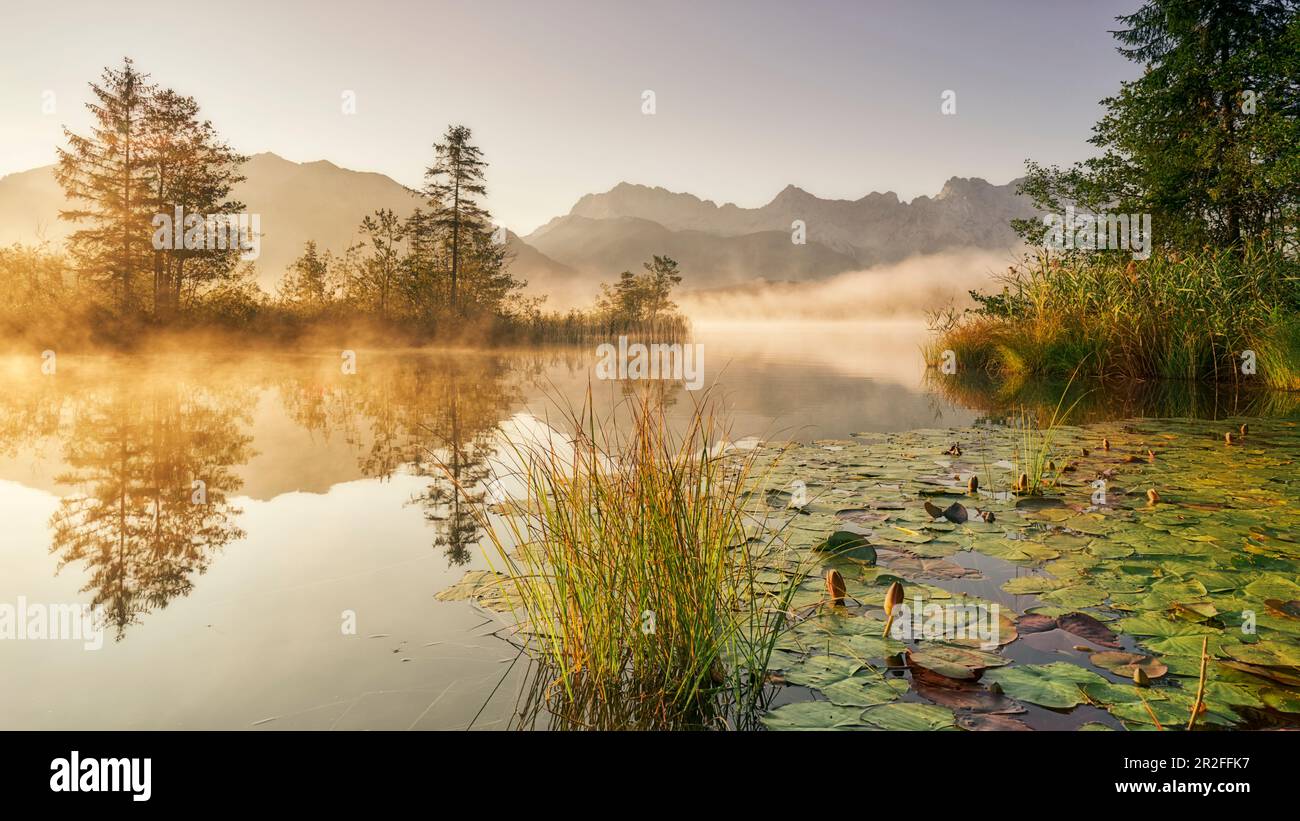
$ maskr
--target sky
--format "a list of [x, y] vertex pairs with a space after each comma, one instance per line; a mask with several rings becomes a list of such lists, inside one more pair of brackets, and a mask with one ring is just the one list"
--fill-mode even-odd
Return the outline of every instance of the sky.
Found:
[[[416, 186], [433, 157], [432, 144], [452, 122], [469, 126], [488, 161], [489, 207], [499, 222], [522, 234], [567, 211], [579, 197], [627, 181], [693, 193], [703, 198], [757, 208], [790, 183], [822, 197], [856, 199], [872, 191], [895, 191], [903, 199], [936, 194], [948, 177], [978, 176], [1000, 185], [1022, 174], [1025, 159], [1067, 164], [1092, 154], [1086, 140], [1101, 111], [1099, 101], [1140, 70], [1113, 50], [1114, 17], [1135, 10], [1140, 0], [912, 0], [884, 1], [644, 0], [408, 0], [204, 3], [0, 0], [6, 20], [0, 28], [0, 175], [52, 163], [66, 127], [86, 131], [88, 82], [128, 55], [158, 83], [194, 97], [224, 138], [246, 155], [269, 150], [294, 161], [328, 160], [343, 167], [379, 172]], [[941, 113], [944, 91], [955, 92], [956, 114]], [[355, 113], [344, 112], [344, 92], [354, 93]], [[654, 113], [644, 113], [646, 91], [653, 91]]]

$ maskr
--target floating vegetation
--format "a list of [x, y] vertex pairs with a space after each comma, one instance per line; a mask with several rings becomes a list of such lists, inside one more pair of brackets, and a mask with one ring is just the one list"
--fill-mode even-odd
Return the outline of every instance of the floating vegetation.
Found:
[[[805, 609], [825, 592], [805, 584], [792, 602], [801, 619], [779, 642], [772, 666], [785, 683], [816, 691], [817, 700], [783, 704], [763, 719], [770, 729], [877, 729], [882, 724], [879, 700], [930, 709], [915, 714], [917, 728], [1020, 730], [1044, 726], [1034, 708], [1072, 715], [1083, 706], [1102, 709], [1110, 718], [1099, 724], [1096, 710], [1078, 713], [1078, 729], [1157, 729], [1300, 726], [1300, 542], [1294, 535], [1300, 522], [1300, 431], [1294, 421], [1252, 421], [1249, 443], [1224, 456], [1222, 422], [1142, 420], [1086, 427], [1052, 426], [1052, 451], [1073, 454], [1073, 471], [1058, 471], [1050, 458], [1040, 461], [1048, 480], [1031, 496], [1028, 475], [1020, 480], [1022, 495], [1002, 493], [1039, 458], [1039, 442], [1025, 448], [1025, 431], [1018, 426], [951, 431], [915, 431], [844, 444], [834, 452], [812, 447], [762, 446], [759, 452], [782, 457], [766, 478], [775, 487], [799, 481], [819, 489], [788, 532], [792, 545], [804, 547], [840, 573], [854, 606], [838, 613]], [[1014, 639], [991, 651], [947, 639], [897, 640], [885, 626], [897, 617], [904, 591], [928, 604], [1000, 605]], [[965, 591], [963, 576], [926, 568], [929, 561], [964, 570], [977, 555], [1009, 567], [1000, 596], [981, 598]], [[859, 512], [856, 548], [874, 547], [871, 563], [821, 550], [845, 520], [845, 504]], [[992, 520], [957, 513], [973, 492]], [[837, 666], [846, 674], [831, 681], [805, 672]], [[767, 528], [781, 528], [786, 520], [769, 512], [761, 519]], [[961, 456], [948, 446], [960, 435]], [[1097, 495], [1099, 479], [1106, 488], [1104, 504]], [[983, 653], [978, 664], [965, 653]]]
[[[776, 638], [767, 666], [769, 680], [792, 689], [761, 721], [770, 729], [1025, 729], [1072, 726], [1082, 729], [1164, 729], [1300, 726], [1300, 538], [1300, 427], [1291, 420], [1254, 420], [1248, 441], [1224, 452], [1221, 421], [1140, 420], [1087, 427], [1053, 426], [1053, 451], [1078, 454], [1104, 438], [1110, 445], [1070, 459], [1076, 470], [1055, 472], [1036, 495], [1008, 493], [1023, 464], [1024, 430], [995, 426], [958, 430], [923, 430], [814, 445], [761, 444], [746, 453], [748, 471], [762, 483], [744, 497], [746, 534], [754, 545], [781, 539], [780, 561], [767, 562], [757, 581], [777, 591], [811, 565], [822, 570], [798, 581], [788, 601], [789, 620]], [[974, 607], [996, 612], [997, 642], [912, 630], [921, 607], [943, 613]], [[796, 509], [766, 504], [770, 491], [807, 487], [807, 503]], [[962, 516], [978, 472], [978, 514]], [[1124, 460], [1159, 446], [1160, 460]], [[961, 455], [946, 453], [954, 436], [961, 436]], [[1135, 489], [1157, 485], [1161, 495]]]

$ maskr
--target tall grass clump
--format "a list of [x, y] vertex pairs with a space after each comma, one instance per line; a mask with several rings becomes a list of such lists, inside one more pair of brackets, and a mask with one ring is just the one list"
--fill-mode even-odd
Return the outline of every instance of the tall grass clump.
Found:
[[1013, 492], [1025, 495], [1041, 495], [1045, 486], [1054, 485], [1059, 474], [1053, 465], [1053, 444], [1059, 429], [1081, 401], [1082, 397], [1076, 397], [1067, 408], [1065, 404], [1074, 380], [1072, 374], [1071, 381], [1067, 383], [1049, 417], [1043, 419], [1038, 415], [1022, 407], [1014, 427], [1016, 434], [1013, 467], [1015, 478], [1012, 484]]
[[[1001, 294], [973, 294], [980, 306], [963, 313], [951, 311], [938, 315], [932, 325], [937, 334], [925, 353], [932, 364], [939, 361], [944, 350], [953, 350], [961, 367], [998, 376], [1064, 377], [1078, 369], [1084, 377], [1237, 381], [1254, 377], [1266, 387], [1300, 389], [1300, 263], [1281, 254], [1248, 247], [1243, 250], [1205, 251], [1186, 255], [1156, 254], [1143, 261], [1112, 254], [1039, 255], [999, 276]], [[1242, 374], [1242, 354], [1256, 352], [1257, 374]]]
[[637, 726], [694, 716], [704, 726], [717, 722], [715, 708], [723, 701], [742, 713], [755, 707], [764, 688], [765, 670], [803, 574], [786, 571], [783, 583], [772, 584], [772, 568], [788, 569], [780, 546], [747, 533], [743, 502], [757, 477], [753, 453], [728, 450], [725, 434], [706, 399], [695, 405], [684, 426], [675, 431], [668, 423], [660, 394], [649, 392], [625, 401], [625, 420], [596, 418], [589, 396], [584, 409], [567, 413], [568, 434], [539, 443], [511, 443], [526, 491], [507, 514], [488, 522], [489, 557], [524, 618], [521, 632], [531, 636], [528, 648], [548, 674], [547, 701], [561, 706], [553, 712], [584, 715], [596, 704], [607, 715], [610, 704], [625, 705], [614, 713], [640, 716]]

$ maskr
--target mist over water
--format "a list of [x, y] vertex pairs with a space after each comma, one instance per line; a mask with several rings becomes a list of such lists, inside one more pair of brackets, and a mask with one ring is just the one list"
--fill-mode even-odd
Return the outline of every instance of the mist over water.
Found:
[[678, 300], [680, 307], [694, 320], [857, 320], [875, 318], [925, 317], [926, 312], [954, 304], [960, 307], [970, 305], [969, 290], [990, 287], [997, 272], [1004, 271], [1017, 260], [1014, 253], [967, 250], [916, 256], [900, 262], [841, 274], [823, 281], [795, 283], [757, 283], [723, 291], [687, 293]]

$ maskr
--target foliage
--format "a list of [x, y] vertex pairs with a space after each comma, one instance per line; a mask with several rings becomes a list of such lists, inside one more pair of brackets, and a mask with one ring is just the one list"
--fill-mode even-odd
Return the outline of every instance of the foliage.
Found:
[[525, 492], [502, 519], [485, 521], [491, 544], [490, 559], [516, 600], [529, 646], [555, 676], [556, 697], [571, 707], [585, 699], [652, 698], [654, 711], [673, 715], [698, 713], [724, 693], [742, 713], [758, 704], [769, 659], [786, 622], [789, 598], [804, 575], [778, 573], [770, 584], [771, 568], [787, 569], [775, 537], [751, 540], [742, 513], [746, 490], [753, 478], [743, 457], [736, 461], [724, 448], [727, 439], [705, 404], [697, 405], [683, 433], [672, 433], [654, 394], [631, 399], [631, 428], [620, 429], [614, 416], [598, 421], [590, 405], [574, 413], [570, 437], [511, 443]]
[[[1038, 256], [1001, 276], [1006, 298], [970, 313], [952, 317], [926, 351], [929, 362], [937, 363], [943, 350], [955, 351], [960, 370], [1001, 375], [1065, 377], [1077, 371], [1083, 376], [1258, 382], [1275, 388], [1300, 389], [1300, 361], [1296, 318], [1300, 305], [1300, 263], [1270, 251], [1247, 245], [1240, 253], [1217, 251], [1179, 255], [1158, 254], [1145, 261], [1099, 258]], [[1255, 374], [1242, 371], [1248, 351], [1254, 354]]]
[[[1101, 101], [1106, 110], [1089, 140], [1102, 153], [1067, 169], [1027, 163], [1028, 173], [1020, 189], [1042, 210], [1058, 213], [1068, 204], [1093, 212], [1151, 214], [1159, 245], [1167, 249], [1238, 248], [1250, 242], [1275, 251], [1295, 251], [1300, 213], [1300, 23], [1300, 6], [1293, 0], [1148, 0], [1136, 12], [1118, 18], [1124, 27], [1115, 32], [1121, 54], [1143, 67], [1141, 77], [1121, 84], [1118, 93]], [[1015, 223], [1023, 236], [1037, 245], [1043, 226], [1031, 219]]]

